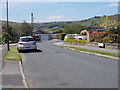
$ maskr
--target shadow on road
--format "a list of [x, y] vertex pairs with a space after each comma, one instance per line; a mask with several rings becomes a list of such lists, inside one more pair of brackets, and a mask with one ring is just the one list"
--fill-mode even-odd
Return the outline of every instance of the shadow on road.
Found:
[[19, 52], [22, 53], [32, 53], [43, 52], [42, 50], [38, 49], [36, 50], [26, 50]]

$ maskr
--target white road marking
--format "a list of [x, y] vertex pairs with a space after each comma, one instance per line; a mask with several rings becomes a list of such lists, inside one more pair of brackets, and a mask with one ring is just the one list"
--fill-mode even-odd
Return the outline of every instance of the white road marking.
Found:
[[23, 72], [23, 68], [22, 67], [21, 62], [19, 62], [20, 70], [22, 75], [23, 83], [25, 88], [28, 88], [27, 82], [25, 78], [25, 76]]

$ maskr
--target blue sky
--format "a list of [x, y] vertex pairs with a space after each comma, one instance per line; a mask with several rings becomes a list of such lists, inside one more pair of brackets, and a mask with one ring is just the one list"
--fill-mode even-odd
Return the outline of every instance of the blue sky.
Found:
[[[30, 14], [33, 13], [34, 13], [34, 22], [44, 22], [61, 21], [75, 21], [82, 20], [96, 16], [110, 15], [117, 14], [118, 12], [118, 3], [116, 2], [10, 2], [9, 5], [9, 20], [12, 21], [19, 22], [23, 22], [25, 19], [28, 22], [30, 22]], [[1, 7], [2, 5], [2, 18], [0, 18], [0, 19], [5, 20], [6, 18], [6, 11], [5, 4], [3, 1]]]

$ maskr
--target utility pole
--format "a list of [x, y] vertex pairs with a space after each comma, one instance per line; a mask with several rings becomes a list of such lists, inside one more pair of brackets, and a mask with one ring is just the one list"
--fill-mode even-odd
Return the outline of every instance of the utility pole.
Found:
[[9, 42], [9, 28], [8, 15], [8, 0], [6, 0], [6, 9], [7, 13], [6, 11], [7, 15], [7, 50], [10, 51]]
[[31, 13], [31, 34], [32, 36], [32, 32], [34, 28], [33, 21], [34, 23], [33, 13]]

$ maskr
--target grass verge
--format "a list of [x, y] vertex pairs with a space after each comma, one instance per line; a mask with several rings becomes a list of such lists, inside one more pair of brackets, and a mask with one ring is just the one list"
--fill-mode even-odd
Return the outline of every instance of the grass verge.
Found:
[[70, 46], [60, 46], [63, 48], [70, 49], [74, 49], [76, 51], [83, 51], [95, 53], [100, 54], [107, 55], [115, 57], [119, 57], [120, 59], [120, 55], [117, 53], [108, 52], [95, 50], [87, 49], [78, 47]]
[[21, 59], [19, 52], [18, 52], [16, 47], [10, 47], [10, 51], [6, 51], [3, 57], [3, 58], [7, 60], [20, 61]]

